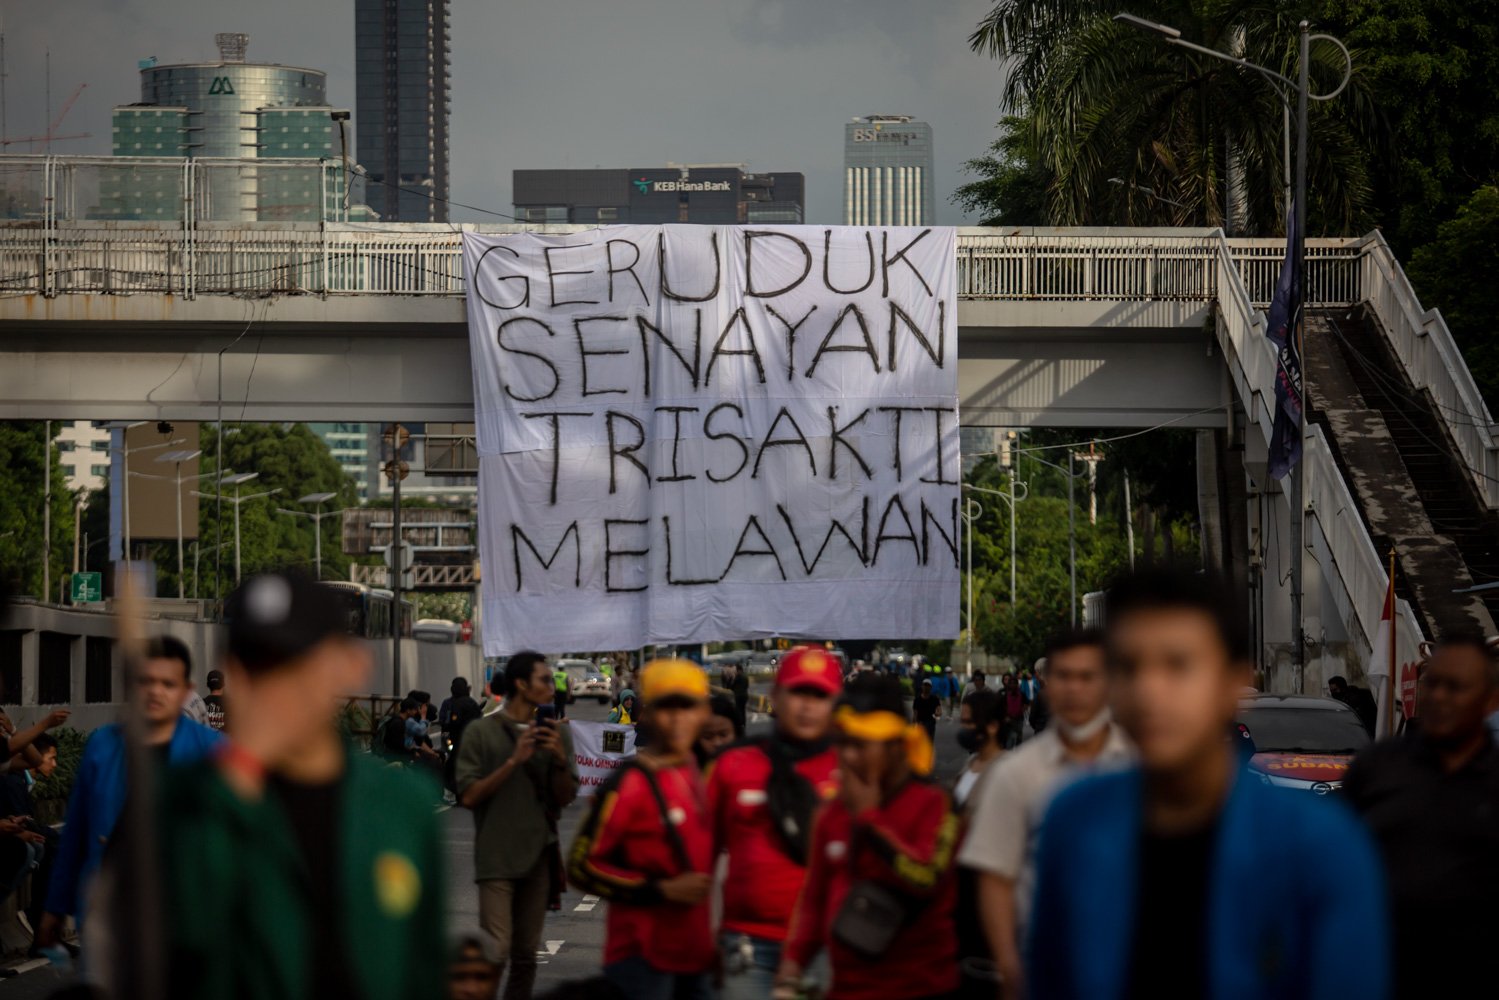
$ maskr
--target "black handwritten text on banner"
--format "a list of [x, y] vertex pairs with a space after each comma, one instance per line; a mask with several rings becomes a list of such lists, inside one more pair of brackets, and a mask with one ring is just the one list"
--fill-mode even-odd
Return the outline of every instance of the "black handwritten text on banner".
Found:
[[954, 230], [941, 228], [622, 226], [573, 234], [463, 235], [480, 465], [480, 506], [486, 648], [492, 655], [521, 648], [602, 650], [656, 643], [763, 637], [947, 637], [958, 631], [958, 423]]

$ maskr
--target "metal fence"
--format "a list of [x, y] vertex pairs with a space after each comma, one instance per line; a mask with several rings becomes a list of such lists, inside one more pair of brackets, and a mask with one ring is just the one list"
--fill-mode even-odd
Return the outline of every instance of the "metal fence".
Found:
[[[410, 227], [333, 223], [232, 224], [86, 220], [46, 227], [24, 224], [0, 225], [0, 293], [45, 294], [158, 292], [192, 297], [201, 294], [462, 295], [461, 231], [521, 231], [519, 226]], [[992, 300], [1213, 300], [1218, 296], [1216, 260], [1223, 238], [1212, 232], [1183, 236], [1154, 231], [1053, 232], [1019, 235], [964, 228], [958, 235], [957, 281], [960, 298]], [[1326, 306], [1350, 305], [1363, 300], [1365, 241], [1336, 240], [1308, 241], [1309, 303]], [[1233, 240], [1226, 243], [1253, 302], [1263, 308], [1272, 294], [1284, 247], [1272, 240]]]

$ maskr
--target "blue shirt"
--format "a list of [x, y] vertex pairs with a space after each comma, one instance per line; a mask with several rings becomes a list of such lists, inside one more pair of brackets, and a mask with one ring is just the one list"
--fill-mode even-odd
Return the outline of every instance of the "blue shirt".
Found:
[[[1205, 961], [1209, 1000], [1386, 1000], [1390, 987], [1388, 914], [1383, 874], [1370, 835], [1342, 804], [1299, 791], [1268, 787], [1247, 771], [1240, 771], [1220, 816], [1209, 871]], [[1059, 794], [1041, 826], [1036, 889], [1027, 959], [1032, 1000], [1122, 1000], [1130, 982], [1139, 887], [1143, 789], [1139, 768], [1086, 779]]]
[[[122, 728], [116, 723], [96, 729], [87, 741], [76, 772], [46, 901], [46, 911], [81, 919], [87, 886], [100, 864], [121, 813], [126, 798], [125, 751]], [[218, 732], [184, 717], [179, 719], [168, 748], [168, 761], [174, 767], [193, 762], [209, 755], [223, 738]]]

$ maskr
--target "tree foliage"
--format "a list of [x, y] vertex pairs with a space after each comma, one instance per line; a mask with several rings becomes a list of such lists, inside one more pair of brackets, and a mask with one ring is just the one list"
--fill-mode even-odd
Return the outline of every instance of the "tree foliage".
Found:
[[[17, 592], [56, 600], [59, 582], [71, 568], [74, 525], [73, 508], [75, 494], [68, 487], [65, 474], [59, 462], [55, 438], [62, 424], [53, 421], [53, 440], [46, 439], [44, 421], [4, 421], [0, 423], [0, 469], [6, 470], [0, 478], [0, 572], [11, 580]], [[50, 538], [52, 594], [42, 595], [47, 449], [51, 449], [51, 513]]]
[[[1110, 20], [1123, 10], [1179, 28], [1185, 40], [1237, 54], [1293, 77], [1298, 22], [1318, 6], [1312, 2], [1232, 2], [1228, 0], [1142, 0], [1128, 4], [1096, 0], [999, 0], [969, 38], [973, 48], [1007, 60], [1009, 72], [1001, 103], [1014, 149], [1025, 150], [1023, 163], [1045, 182], [1047, 223], [1058, 225], [1225, 225], [1230, 165], [1237, 164], [1247, 232], [1283, 232], [1283, 124], [1281, 95], [1259, 73], [1165, 44], [1160, 38]], [[1371, 194], [1368, 165], [1382, 133], [1382, 122], [1356, 65], [1355, 79], [1342, 98], [1312, 106], [1308, 172], [1312, 230], [1350, 231], [1366, 223]], [[1320, 44], [1312, 50], [1313, 89], [1331, 90], [1343, 76], [1343, 56], [1334, 46]], [[974, 160], [974, 172], [1003, 192], [1017, 165], [1010, 159]]]
[[[239, 488], [243, 496], [279, 489], [275, 495], [243, 503], [240, 512], [242, 574], [277, 568], [296, 568], [313, 574], [315, 551], [312, 521], [279, 513], [277, 509], [314, 510], [296, 502], [300, 496], [331, 491], [336, 496], [323, 505], [326, 511], [358, 505], [357, 487], [321, 440], [304, 424], [246, 424], [226, 425], [223, 445], [225, 472], [259, 472], [259, 477]], [[234, 506], [208, 497], [199, 500], [200, 550], [197, 592], [207, 598], [234, 585]], [[350, 559], [342, 551], [340, 518], [328, 518], [321, 521], [323, 579], [347, 579]], [[175, 548], [170, 545], [159, 547], [156, 553], [162, 592], [175, 594]], [[216, 426], [206, 423], [201, 426], [202, 471], [209, 474], [218, 468]], [[194, 593], [192, 558], [188, 556], [186, 593]], [[233, 487], [225, 487], [225, 495], [233, 495]], [[213, 493], [211, 485], [202, 492]]]
[[1038, 226], [1047, 224], [1047, 173], [1029, 144], [1032, 135], [1021, 116], [1007, 116], [1000, 124], [1001, 133], [983, 156], [965, 161], [964, 170], [977, 178], [958, 187], [951, 200], [964, 211], [980, 213], [979, 226]]
[[1480, 188], [1458, 211], [1455, 218], [1439, 226], [1434, 240], [1413, 253], [1408, 266], [1409, 276], [1424, 305], [1438, 305], [1491, 412], [1499, 410], [1499, 344], [1494, 335], [1495, 320], [1499, 317], [1499, 188], [1487, 186]]
[[1341, 36], [1355, 51], [1359, 68], [1391, 129], [1390, 160], [1373, 174], [1375, 219], [1401, 255], [1435, 238], [1441, 222], [1454, 218], [1476, 189], [1499, 182], [1499, 106], [1492, 96], [1499, 91], [1499, 0], [1325, 0], [1320, 6], [1320, 29]]
[[[969, 495], [984, 507], [973, 528], [975, 645], [1026, 666], [1040, 655], [1048, 637], [1071, 623], [1070, 532], [1075, 532], [1079, 621], [1083, 594], [1104, 588], [1130, 565], [1122, 487], [1123, 470], [1131, 452], [1106, 446], [1097, 481], [1098, 522], [1089, 521], [1089, 485], [1082, 465], [1076, 467], [1073, 488], [1073, 526], [1069, 530], [1067, 474], [1042, 463], [1042, 459], [1065, 467], [1067, 449], [1051, 447], [1084, 438], [1075, 431], [1031, 432], [1016, 460], [1018, 502], [1015, 509], [1016, 591], [1012, 608], [1010, 588], [1010, 514], [1007, 501], [984, 490], [1008, 494], [1010, 473], [992, 457], [981, 460], [968, 475]], [[1161, 545], [1161, 559], [1168, 550], [1196, 566], [1199, 555], [1195, 537], [1195, 505], [1189, 510], [1162, 509], [1162, 520], [1171, 535], [1171, 545]], [[1174, 446], [1165, 431], [1141, 437], [1169, 455]], [[1143, 538], [1136, 537], [1136, 559], [1147, 559]], [[1137, 512], [1153, 500], [1137, 495], [1134, 499]]]

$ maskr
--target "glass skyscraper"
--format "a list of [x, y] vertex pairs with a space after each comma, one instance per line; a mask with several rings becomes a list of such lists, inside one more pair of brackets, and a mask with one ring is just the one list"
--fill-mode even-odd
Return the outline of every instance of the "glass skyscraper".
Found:
[[447, 222], [449, 189], [449, 0], [356, 0], [356, 126], [358, 161], [368, 170], [368, 203], [387, 221], [420, 222]]
[[933, 224], [934, 218], [933, 167], [933, 137], [931, 125], [901, 115], [872, 115], [845, 124], [844, 149], [845, 176], [843, 222], [848, 225], [920, 226]]
[[[327, 107], [325, 72], [313, 69], [245, 62], [248, 35], [222, 34], [215, 37], [220, 49], [219, 62], [141, 66], [142, 103], [163, 109], [186, 108], [192, 120], [183, 145], [184, 152], [195, 157], [253, 157], [257, 155], [255, 111], [268, 107]], [[151, 155], [144, 150], [122, 150], [117, 146], [115, 155]], [[166, 155], [183, 155], [171, 148]]]
[[[112, 116], [112, 147], [119, 164], [99, 173], [97, 218], [179, 220], [189, 203], [198, 221], [315, 221], [344, 218], [346, 210], [343, 136], [334, 115], [347, 119], [350, 113], [326, 106], [326, 76], [321, 70], [245, 62], [249, 36], [236, 32], [215, 35], [221, 57], [215, 62], [158, 65], [153, 58], [140, 63], [141, 103], [115, 107]], [[186, 156], [196, 160], [197, 174], [189, 202], [182, 165], [169, 161]], [[348, 211], [351, 218], [360, 216], [363, 205]]]

